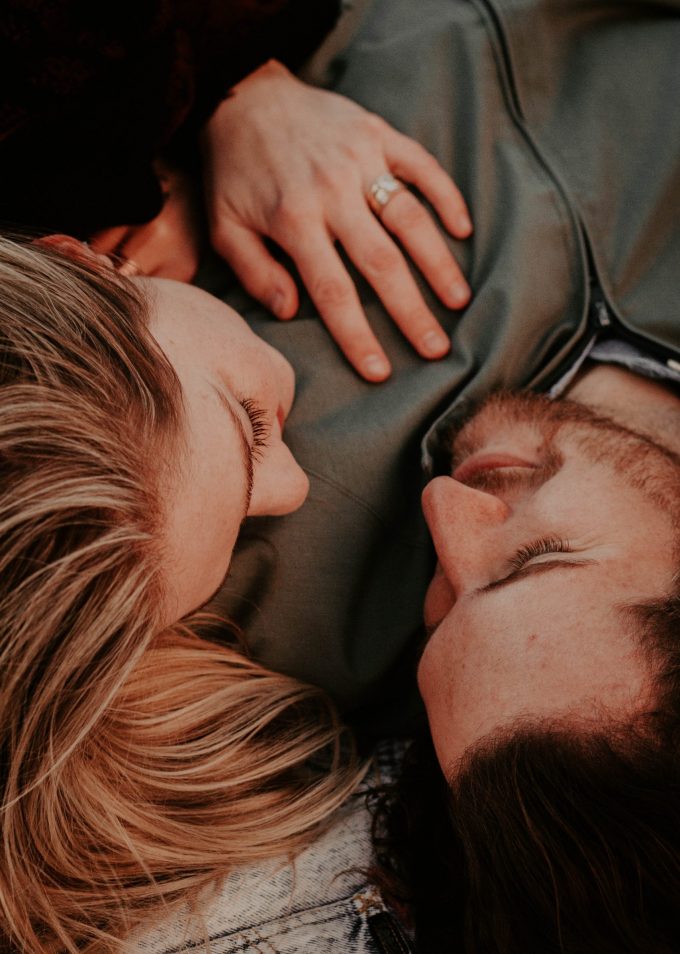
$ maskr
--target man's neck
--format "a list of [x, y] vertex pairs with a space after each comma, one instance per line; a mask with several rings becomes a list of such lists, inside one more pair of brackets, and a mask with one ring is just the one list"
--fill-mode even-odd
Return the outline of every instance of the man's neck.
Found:
[[680, 453], [680, 399], [675, 391], [670, 387], [617, 366], [587, 362], [565, 394], [570, 400], [583, 404], [609, 417], [618, 423], [650, 437], [676, 453]]

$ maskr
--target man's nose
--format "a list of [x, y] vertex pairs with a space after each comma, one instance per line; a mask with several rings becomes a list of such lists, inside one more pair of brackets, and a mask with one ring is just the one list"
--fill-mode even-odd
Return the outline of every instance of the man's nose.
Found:
[[469, 585], [478, 586], [477, 579], [498, 552], [498, 532], [511, 513], [511, 509], [501, 498], [489, 493], [469, 487], [451, 477], [443, 476], [434, 479], [426, 486], [422, 496], [423, 511], [435, 546], [440, 565], [457, 595]]

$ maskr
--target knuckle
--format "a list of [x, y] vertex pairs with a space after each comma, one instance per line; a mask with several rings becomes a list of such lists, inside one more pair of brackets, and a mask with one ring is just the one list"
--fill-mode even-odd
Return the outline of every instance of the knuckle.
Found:
[[381, 276], [393, 273], [400, 268], [401, 260], [397, 250], [389, 246], [379, 245], [371, 248], [367, 251], [365, 258], [365, 264], [366, 268], [372, 275]]
[[366, 112], [364, 116], [364, 121], [368, 130], [376, 136], [382, 136], [389, 127], [388, 123], [383, 118], [377, 114], [372, 112]]
[[405, 326], [405, 330], [409, 338], [415, 341], [421, 338], [428, 332], [437, 328], [435, 321], [429, 313], [425, 310], [413, 309], [409, 315], [407, 324]]
[[314, 282], [310, 290], [314, 301], [320, 309], [344, 306], [348, 305], [351, 301], [351, 292], [343, 282], [336, 278], [332, 278], [324, 277]]
[[315, 169], [315, 180], [318, 187], [325, 192], [338, 193], [343, 187], [345, 183], [352, 182], [356, 177], [356, 172], [359, 155], [355, 147], [349, 142], [338, 147], [340, 154], [333, 163], [321, 164]]
[[428, 174], [433, 174], [441, 170], [441, 168], [439, 163], [435, 156], [419, 144], [416, 145], [415, 155], [423, 171]]
[[274, 214], [274, 220], [277, 230], [283, 233], [298, 233], [305, 230], [313, 216], [311, 209], [305, 202], [296, 197], [291, 196], [282, 198], [277, 207]]

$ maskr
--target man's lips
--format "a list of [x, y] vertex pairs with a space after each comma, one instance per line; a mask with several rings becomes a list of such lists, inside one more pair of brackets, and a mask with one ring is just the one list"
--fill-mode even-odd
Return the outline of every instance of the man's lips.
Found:
[[473, 454], [459, 465], [452, 474], [453, 478], [461, 483], [465, 483], [482, 471], [507, 468], [535, 468], [537, 463], [511, 454], [488, 452], [487, 453]]

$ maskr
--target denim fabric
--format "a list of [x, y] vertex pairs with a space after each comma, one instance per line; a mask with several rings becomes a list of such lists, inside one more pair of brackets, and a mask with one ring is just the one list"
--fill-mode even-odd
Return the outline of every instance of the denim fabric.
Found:
[[598, 341], [594, 346], [589, 356], [594, 361], [619, 365], [641, 376], [674, 384], [680, 384], [680, 363], [672, 358], [667, 358], [662, 361], [643, 349], [623, 340], [614, 337]]
[[612, 337], [601, 340], [594, 336], [571, 367], [549, 390], [549, 397], [556, 398], [562, 396], [587, 358], [595, 362], [619, 365], [641, 376], [680, 385], [680, 362], [668, 357], [663, 361], [646, 352], [642, 349], [616, 337]]
[[343, 807], [332, 826], [292, 862], [284, 858], [236, 870], [191, 913], [186, 907], [167, 921], [137, 935], [126, 948], [126, 954], [186, 954], [190, 952], [220, 954], [293, 954], [308, 952], [323, 954], [408, 954], [411, 944], [374, 887], [368, 883], [365, 872], [372, 860], [371, 816], [366, 804], [367, 794], [377, 785], [392, 778], [400, 751], [394, 746], [381, 746], [366, 781]]

